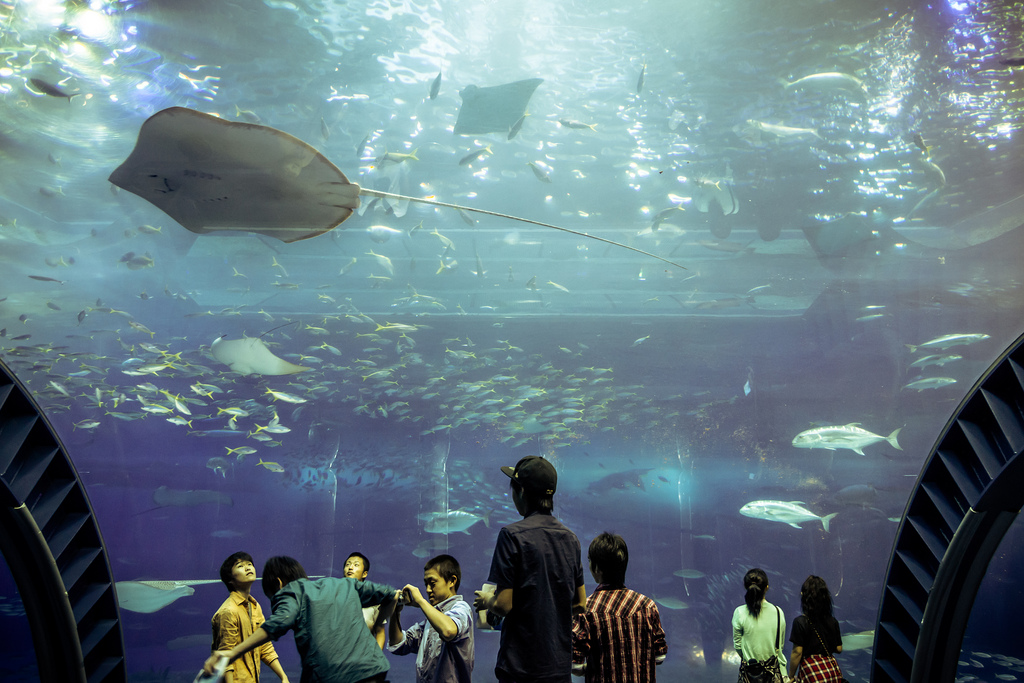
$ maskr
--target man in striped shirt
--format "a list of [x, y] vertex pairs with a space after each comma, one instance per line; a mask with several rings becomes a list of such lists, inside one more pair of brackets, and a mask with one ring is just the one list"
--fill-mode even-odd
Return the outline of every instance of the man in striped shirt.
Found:
[[663, 662], [667, 653], [666, 639], [656, 604], [649, 598], [625, 587], [625, 573], [628, 562], [628, 549], [622, 537], [606, 532], [593, 539], [588, 552], [591, 573], [599, 585], [588, 599], [586, 612], [577, 618], [573, 628], [573, 674], [584, 676], [586, 683], [656, 683], [655, 666]]

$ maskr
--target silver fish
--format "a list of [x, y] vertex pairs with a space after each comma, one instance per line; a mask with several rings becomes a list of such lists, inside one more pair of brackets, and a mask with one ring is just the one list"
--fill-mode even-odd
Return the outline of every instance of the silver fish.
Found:
[[910, 382], [903, 387], [905, 389], [913, 389], [919, 392], [928, 389], [936, 389], [951, 385], [956, 383], [956, 379], [947, 377], [930, 377]]
[[839, 513], [832, 513], [821, 517], [804, 507], [802, 502], [798, 501], [787, 502], [770, 500], [760, 500], [745, 504], [739, 511], [742, 515], [756, 519], [781, 522], [799, 529], [801, 523], [814, 520], [820, 521], [825, 531], [829, 532], [829, 522]]
[[910, 364], [910, 367], [914, 367], [923, 368], [932, 365], [943, 366], [948, 363], [962, 359], [962, 355], [953, 354], [948, 355], [931, 355], [925, 356], [916, 360]]
[[798, 448], [818, 448], [830, 450], [841, 448], [849, 449], [860, 455], [864, 455], [863, 448], [878, 442], [885, 441], [898, 450], [902, 450], [897, 440], [901, 428], [896, 429], [887, 437], [876, 434], [861, 428], [858, 423], [852, 423], [842, 426], [828, 426], [805, 430], [793, 438], [792, 445]]
[[965, 345], [991, 338], [989, 335], [981, 333], [961, 333], [944, 335], [919, 345], [906, 344], [912, 353], [919, 349], [943, 349], [957, 345]]
[[816, 130], [809, 128], [792, 127], [783, 125], [772, 124], [757, 120], [750, 119], [746, 122], [750, 127], [776, 136], [781, 139], [791, 139], [809, 136], [822, 139], [820, 134]]
[[816, 87], [829, 88], [848, 88], [858, 90], [864, 92], [866, 89], [862, 80], [854, 76], [839, 72], [825, 72], [813, 74], [800, 78], [795, 81], [786, 83], [786, 88]]

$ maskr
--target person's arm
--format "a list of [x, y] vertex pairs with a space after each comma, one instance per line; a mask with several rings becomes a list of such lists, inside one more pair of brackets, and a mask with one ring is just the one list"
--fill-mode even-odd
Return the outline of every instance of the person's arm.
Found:
[[459, 635], [458, 625], [453, 619], [433, 606], [422, 594], [417, 587], [408, 583], [402, 590], [410, 604], [414, 604], [422, 610], [428, 622], [437, 632], [445, 642], [449, 642]]
[[390, 619], [396, 608], [397, 604], [401, 597], [401, 592], [394, 589], [390, 589], [392, 592], [380, 604], [380, 608], [377, 620], [375, 624], [384, 622]]
[[208, 674], [212, 674], [215, 666], [220, 657], [228, 657], [229, 663], [234, 661], [244, 654], [270, 640], [269, 635], [262, 626], [257, 629], [248, 637], [239, 644], [228, 650], [221, 650], [213, 652], [204, 664], [203, 669]]
[[779, 664], [780, 674], [787, 660], [784, 651], [785, 636], [787, 623], [784, 612], [780, 607], [776, 606], [779, 629], [779, 634], [773, 644], [776, 648], [775, 650], [778, 666]]
[[360, 598], [361, 606], [366, 607], [380, 605], [380, 623], [389, 619], [395, 608], [396, 599], [401, 597], [401, 592], [391, 586], [372, 582], [368, 580], [355, 582], [355, 589]]
[[742, 627], [742, 623], [738, 618], [738, 609], [734, 614], [732, 622], [734, 647], [740, 658], [741, 665], [743, 661], [742, 648], [742, 640], [743, 634]]
[[385, 646], [387, 637], [386, 627], [387, 619], [382, 615], [379, 609], [374, 623], [371, 627], [371, 632], [379, 647], [383, 650]]
[[513, 610], [513, 588], [507, 588], [496, 592], [487, 609], [498, 617], [504, 618]]
[[281, 679], [283, 683], [288, 683], [288, 678], [283, 668], [279, 662], [279, 658], [271, 641], [258, 646], [258, 653], [260, 660], [268, 666]]
[[404, 634], [400, 622], [400, 615], [403, 607], [400, 601], [394, 611], [393, 616], [388, 625], [388, 646], [393, 647], [398, 646], [404, 639]]
[[286, 673], [281, 665], [279, 660], [275, 660], [268, 665], [274, 673], [278, 676], [283, 683], [289, 683], [288, 677]]
[[660, 614], [657, 608], [652, 601], [652, 608], [649, 617], [649, 621], [652, 637], [652, 643], [651, 650], [655, 658], [655, 664], [659, 665], [663, 663], [667, 656], [667, 641], [665, 632], [660, 621]]
[[581, 584], [577, 587], [575, 600], [572, 606], [572, 610], [574, 617], [586, 613], [587, 596], [586, 593], [585, 586]]
[[[395, 637], [388, 646], [387, 650], [393, 654], [400, 655], [415, 654], [419, 652], [419, 646], [424, 634], [425, 622], [417, 622], [407, 629], [402, 630], [400, 623], [397, 627], [393, 625], [389, 625], [389, 629], [393, 629], [397, 628], [397, 632], [391, 634]], [[399, 617], [400, 607], [396, 607], [396, 611], [393, 620], [391, 624], [399, 621]]]
[[385, 622], [389, 620], [394, 610], [401, 593], [392, 587], [384, 584], [375, 583], [367, 580], [355, 582], [355, 587], [362, 607], [367, 607], [379, 605], [378, 613], [374, 623], [370, 628], [371, 633], [380, 648], [384, 648], [387, 640], [386, 635]]
[[572, 629], [572, 674], [576, 676], [584, 676], [586, 672], [586, 663], [590, 648], [589, 631], [586, 621], [586, 615], [582, 615], [575, 618]]
[[790, 657], [790, 663], [789, 674], [790, 678], [794, 678], [799, 668], [800, 663], [802, 660], [803, 647], [801, 646], [794, 645]]
[[[478, 590], [474, 592], [473, 610], [477, 612], [484, 611], [487, 625], [496, 630], [500, 625], [503, 618], [490, 609], [494, 602], [494, 593], [488, 594]], [[511, 604], [511, 598], [508, 603]]]

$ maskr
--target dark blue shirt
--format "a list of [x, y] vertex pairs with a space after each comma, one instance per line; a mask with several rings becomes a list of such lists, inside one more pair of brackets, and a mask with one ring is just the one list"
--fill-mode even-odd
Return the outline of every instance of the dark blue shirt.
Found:
[[584, 585], [580, 543], [576, 535], [550, 514], [534, 513], [522, 520], [502, 528], [499, 532], [488, 579], [496, 585], [496, 594], [505, 589], [513, 589], [513, 607], [503, 622], [496, 669], [517, 680], [568, 683], [571, 679], [573, 607], [578, 587]]
[[275, 642], [289, 629], [294, 629], [295, 642], [302, 661], [301, 683], [354, 683], [387, 671], [389, 664], [363, 619], [361, 608], [378, 604], [396, 594], [396, 589], [385, 585], [348, 578], [327, 577], [315, 581], [300, 579], [291, 581], [272, 597], [272, 615], [261, 625]]

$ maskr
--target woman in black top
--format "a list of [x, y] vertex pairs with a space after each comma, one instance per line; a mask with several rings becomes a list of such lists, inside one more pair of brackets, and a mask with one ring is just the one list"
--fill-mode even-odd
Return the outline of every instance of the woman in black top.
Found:
[[841, 673], [832, 653], [842, 652], [842, 642], [838, 622], [833, 616], [833, 608], [831, 594], [824, 580], [820, 577], [811, 575], [806, 579], [801, 589], [801, 606], [803, 614], [794, 620], [790, 640], [794, 645], [790, 658], [789, 675], [800, 681], [827, 683], [840, 683]]

